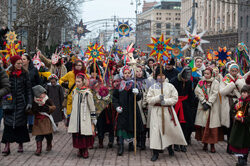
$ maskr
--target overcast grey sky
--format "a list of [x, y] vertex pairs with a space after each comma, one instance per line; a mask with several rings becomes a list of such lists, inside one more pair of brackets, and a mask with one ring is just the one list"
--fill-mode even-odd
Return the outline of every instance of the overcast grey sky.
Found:
[[[96, 0], [92, 0], [94, 1], [89, 1], [84, 3], [82, 8], [81, 9], [81, 17], [83, 20], [83, 22], [91, 21], [101, 19], [110, 18], [115, 15], [119, 17], [120, 18], [125, 18], [129, 17], [131, 18], [135, 18], [135, 3], [136, 0], [132, 0], [133, 2], [134, 2], [134, 5], [130, 5], [131, 1], [131, 0]], [[142, 4], [139, 9], [141, 10]], [[141, 3], [143, 3], [143, 0], [141, 0]], [[153, 1], [155, 0], [150, 0]], [[156, 0], [158, 1], [160, 0]]]

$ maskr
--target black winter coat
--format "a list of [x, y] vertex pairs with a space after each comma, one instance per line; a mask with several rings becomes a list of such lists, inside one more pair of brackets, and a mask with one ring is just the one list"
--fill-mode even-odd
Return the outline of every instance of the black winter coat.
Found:
[[12, 71], [10, 74], [9, 79], [11, 87], [11, 92], [13, 100], [15, 106], [14, 110], [4, 112], [4, 125], [8, 126], [12, 126], [13, 128], [21, 126], [25, 126], [27, 123], [27, 116], [25, 112], [25, 107], [26, 109], [27, 104], [32, 104], [31, 85], [29, 77], [28, 72], [23, 69], [22, 68], [22, 73], [18, 78], [17, 76], [12, 74]]
[[190, 132], [194, 130], [194, 122], [196, 114], [195, 113], [192, 108], [194, 103], [193, 104], [194, 96], [194, 92], [192, 90], [192, 82], [190, 81], [185, 82], [185, 87], [183, 87], [183, 81], [180, 81], [179, 77], [177, 76], [171, 80], [170, 83], [173, 84], [177, 91], [179, 96], [184, 96], [188, 95], [188, 99], [183, 101], [183, 108], [184, 116], [186, 123], [188, 132]]
[[169, 81], [175, 77], [179, 74], [179, 71], [177, 69], [173, 68], [172, 70], [166, 70], [166, 68], [164, 73], [166, 77], [166, 79], [167, 77]]
[[31, 87], [33, 87], [37, 85], [41, 85], [42, 84], [41, 81], [38, 71], [34, 66], [32, 62], [30, 62], [28, 70], [29, 70], [29, 76], [31, 84]]
[[[112, 100], [114, 108], [115, 109], [120, 106], [123, 108], [123, 112], [118, 114], [117, 125], [117, 130], [124, 130], [127, 132], [134, 132], [134, 95], [132, 92], [132, 87], [131, 87], [127, 90], [123, 90], [115, 89], [114, 91]], [[139, 109], [138, 104], [136, 104], [136, 108], [137, 132], [138, 133], [142, 132], [144, 127], [143, 128], [143, 124]], [[141, 95], [143, 94], [139, 93], [136, 98], [137, 101], [141, 100]]]

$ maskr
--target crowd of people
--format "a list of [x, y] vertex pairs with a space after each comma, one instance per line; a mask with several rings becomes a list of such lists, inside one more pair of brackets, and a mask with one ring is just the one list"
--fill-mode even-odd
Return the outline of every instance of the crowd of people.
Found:
[[38, 50], [36, 55], [22, 54], [21, 56], [17, 55], [11, 57], [9, 66], [4, 65], [1, 60], [0, 77], [0, 94], [4, 128], [1, 142], [6, 144], [2, 153], [7, 157], [10, 153], [10, 144], [15, 142], [19, 144], [18, 149], [19, 154], [23, 152], [23, 144], [30, 141], [30, 132], [35, 137], [37, 148], [34, 154], [39, 156], [42, 152], [42, 142], [45, 137], [47, 144], [46, 151], [52, 151], [53, 134], [57, 129], [59, 122], [63, 122], [67, 128], [67, 132], [72, 134], [73, 147], [78, 149], [77, 156], [85, 158], [89, 156], [88, 149], [93, 147], [94, 141], [98, 139], [100, 148], [104, 147], [103, 142], [105, 138], [105, 132], [109, 133], [108, 147], [112, 148], [116, 138], [118, 146], [117, 155], [122, 156], [124, 152], [124, 141], [128, 142], [128, 150], [133, 152], [135, 145], [142, 151], [146, 149], [146, 142], [149, 141], [149, 147], [154, 152], [150, 161], [156, 161], [166, 148], [170, 156], [174, 156], [174, 151], [187, 152], [187, 146], [191, 145], [192, 132], [195, 132], [194, 137], [197, 141], [201, 141], [203, 145], [202, 150], [216, 153], [216, 144], [220, 141], [224, 141], [224, 135], [227, 135], [227, 153], [238, 155], [238, 165], [246, 165], [250, 146], [250, 111], [249, 107], [250, 81], [249, 72], [244, 75], [240, 75], [240, 67], [232, 60], [227, 62], [223, 69], [218, 67], [217, 62], [208, 62], [203, 57], [197, 56], [193, 58], [194, 66], [189, 66], [190, 60], [184, 58], [177, 64], [175, 58], [163, 65], [157, 63], [153, 57], [141, 57], [137, 59], [135, 65], [131, 66], [122, 60], [118, 62], [111, 59], [107, 61], [90, 61], [70, 58], [63, 59], [60, 54], [54, 53], [50, 60]]

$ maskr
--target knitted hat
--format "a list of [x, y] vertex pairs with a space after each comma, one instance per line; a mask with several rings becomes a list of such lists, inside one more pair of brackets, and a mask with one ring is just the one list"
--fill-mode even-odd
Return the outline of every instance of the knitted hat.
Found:
[[247, 85], [250, 85], [250, 75], [248, 75], [247, 79], [245, 81]]
[[13, 67], [17, 61], [22, 59], [21, 56], [17, 55], [13, 56], [10, 58], [11, 65], [12, 63]]
[[239, 66], [236, 64], [232, 64], [229, 66], [229, 70], [227, 71], [232, 71], [230, 70], [234, 68], [239, 70]]
[[46, 93], [47, 93], [46, 89], [40, 85], [35, 85], [37, 86], [32, 87], [33, 93], [36, 98], [40, 97], [41, 94]]

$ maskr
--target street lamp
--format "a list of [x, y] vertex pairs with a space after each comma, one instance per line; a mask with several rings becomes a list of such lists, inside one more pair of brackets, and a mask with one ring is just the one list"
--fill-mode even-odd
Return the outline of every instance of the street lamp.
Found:
[[[138, 15], [138, 8], [141, 4], [140, 0], [135, 0], [136, 8], [135, 12], [136, 16], [136, 25], [135, 34], [135, 38], [136, 42], [135, 40], [136, 46], [137, 47], [138, 47], [137, 42], [137, 30], [138, 18], [137, 13]], [[133, 0], [131, 0], [130, 6], [131, 5], [133, 5], [133, 3], [134, 5]]]

